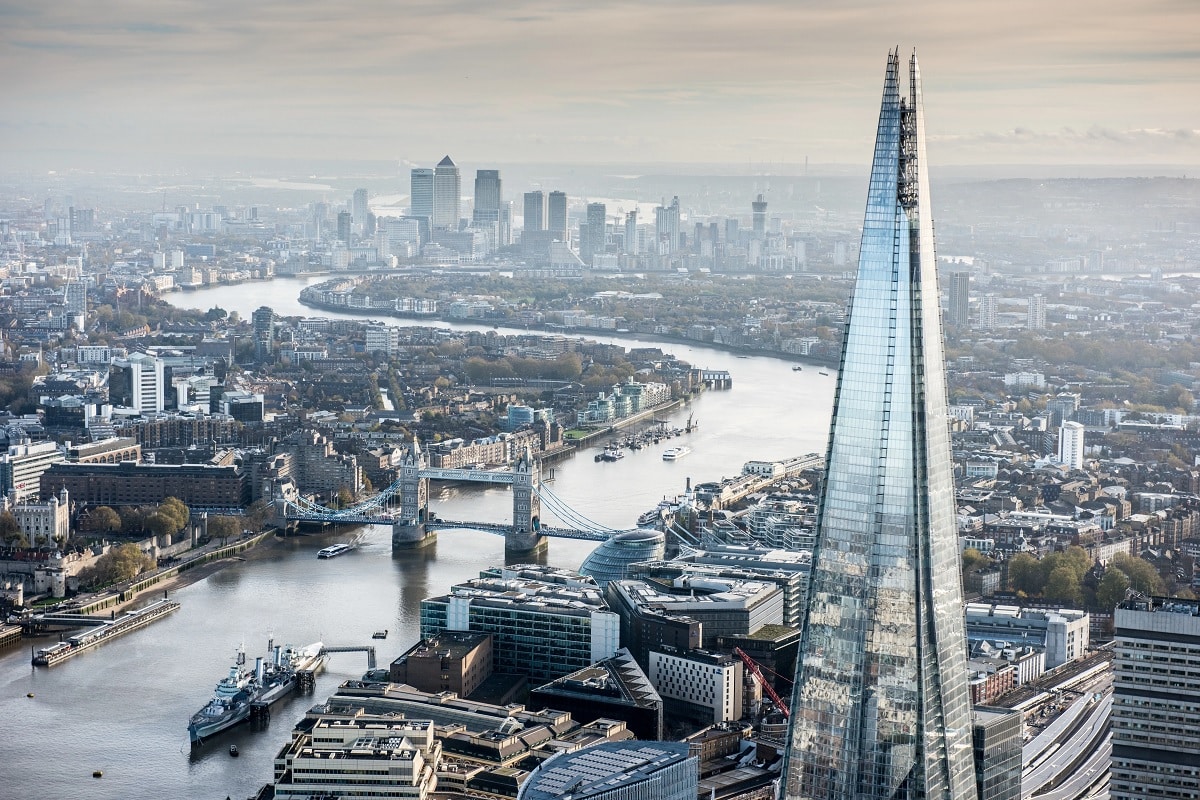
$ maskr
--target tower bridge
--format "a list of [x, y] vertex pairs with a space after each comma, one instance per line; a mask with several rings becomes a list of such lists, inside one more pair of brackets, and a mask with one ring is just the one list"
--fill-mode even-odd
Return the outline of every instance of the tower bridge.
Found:
[[[342, 509], [327, 508], [294, 492], [284, 491], [277, 487], [274, 502], [277, 518], [291, 522], [301, 521], [359, 525], [372, 524], [391, 524], [393, 549], [404, 549], [422, 547], [435, 541], [437, 530], [470, 528], [504, 535], [506, 552], [514, 554], [531, 553], [545, 548], [548, 537], [602, 541], [621, 531], [591, 521], [559, 499], [540, 482], [540, 467], [528, 447], [511, 469], [453, 469], [429, 467], [418, 442], [414, 441], [405, 452], [397, 480], [367, 501]], [[513, 514], [511, 524], [491, 522], [442, 520], [429, 512], [429, 480], [450, 480], [512, 486]], [[573, 527], [545, 526], [542, 522], [543, 501], [556, 517]]]

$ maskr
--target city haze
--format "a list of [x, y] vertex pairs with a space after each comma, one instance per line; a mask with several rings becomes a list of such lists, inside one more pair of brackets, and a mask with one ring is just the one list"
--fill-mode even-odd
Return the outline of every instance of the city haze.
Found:
[[866, 164], [871, 148], [882, 52], [895, 45], [918, 48], [926, 75], [930, 159], [940, 165], [1021, 164], [1164, 165], [1200, 165], [1200, 50], [1195, 47], [1200, 5], [1176, 0], [1039, 3], [1022, 0], [999, 7], [953, 2], [818, 4], [806, 2], [611, 4], [368, 3], [349, 8], [317, 2], [179, 2], [112, 2], [108, 4], [0, 5], [0, 67], [10, 79], [0, 93], [9, 112], [0, 128], [0, 168], [11, 170], [170, 169], [201, 163], [231, 167], [264, 157], [310, 160], [371, 159], [398, 164], [431, 164], [447, 152], [490, 163], [724, 163], [752, 172], [772, 171], [771, 164]]

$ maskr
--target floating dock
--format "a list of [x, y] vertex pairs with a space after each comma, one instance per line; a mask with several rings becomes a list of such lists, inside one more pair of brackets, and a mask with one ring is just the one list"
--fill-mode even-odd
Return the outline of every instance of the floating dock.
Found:
[[168, 600], [159, 600], [139, 610], [127, 612], [90, 630], [70, 637], [66, 640], [43, 648], [35, 652], [32, 658], [33, 666], [53, 666], [91, 648], [162, 618], [180, 608], [180, 602]]
[[0, 624], [0, 647], [12, 644], [19, 641], [22, 635], [22, 630], [20, 626], [16, 625], [6, 625]]

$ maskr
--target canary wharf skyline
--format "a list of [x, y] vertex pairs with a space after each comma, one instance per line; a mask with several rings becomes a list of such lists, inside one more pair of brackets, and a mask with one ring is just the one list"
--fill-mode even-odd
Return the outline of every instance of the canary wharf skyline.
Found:
[[848, 5], [784, 2], [627, 3], [495, 4], [452, 2], [338, 6], [307, 1], [255, 3], [123, 0], [96, 7], [69, 0], [54, 5], [0, 3], [0, 64], [10, 79], [0, 94], [10, 112], [0, 127], [3, 166], [80, 168], [115, 160], [125, 163], [189, 155], [213, 157], [359, 158], [428, 164], [450, 151], [482, 163], [862, 163], [870, 149], [873, 70], [878, 54], [901, 41], [915, 43], [934, 82], [927, 114], [938, 123], [928, 145], [938, 164], [1200, 164], [1200, 50], [1194, 42], [1200, 6], [1176, 0], [1039, 3], [1023, 0], [997, 8], [935, 0], [898, 5], [869, 0]]

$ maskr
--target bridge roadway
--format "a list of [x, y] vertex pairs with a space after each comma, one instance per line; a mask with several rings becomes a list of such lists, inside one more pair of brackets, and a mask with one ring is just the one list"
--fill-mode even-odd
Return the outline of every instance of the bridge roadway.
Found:
[[[538, 528], [537, 533], [554, 538], [564, 538], [593, 541], [605, 541], [621, 531], [604, 532], [546, 526]], [[436, 519], [426, 523], [427, 527], [433, 529], [473, 529], [503, 535], [512, 530], [512, 525]]]

